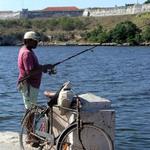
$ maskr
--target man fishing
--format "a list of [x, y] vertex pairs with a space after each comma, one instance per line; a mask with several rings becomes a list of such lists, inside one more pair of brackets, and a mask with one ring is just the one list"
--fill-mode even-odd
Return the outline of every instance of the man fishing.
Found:
[[[24, 45], [20, 48], [18, 56], [18, 67], [19, 71], [18, 84], [18, 88], [22, 95], [25, 107], [27, 110], [31, 108], [32, 105], [37, 103], [37, 99], [40, 86], [41, 82], [42, 72], [46, 73], [49, 70], [53, 70], [54, 68], [54, 66], [50, 64], [43, 65], [39, 64], [39, 63], [38, 59], [33, 50], [34, 49], [36, 48], [39, 40], [39, 38], [35, 32], [33, 31], [29, 31], [24, 34]], [[29, 132], [29, 134], [32, 129], [33, 131], [32, 127], [34, 116], [30, 116], [28, 122], [26, 126]], [[27, 139], [26, 143], [30, 145], [32, 141], [33, 143], [33, 139], [36, 140], [31, 134], [30, 136], [27, 132]], [[36, 144], [37, 145], [35, 141], [34, 144]]]
[[[33, 104], [36, 104], [39, 90], [41, 82], [42, 72], [46, 73], [48, 72], [51, 74], [56, 72], [52, 71], [54, 70], [54, 67], [67, 61], [79, 55], [95, 48], [96, 46], [87, 49], [74, 55], [67, 58], [52, 65], [53, 64], [49, 64], [43, 65], [39, 64], [38, 59], [33, 50], [34, 49], [36, 48], [39, 40], [39, 38], [35, 32], [33, 31], [29, 31], [24, 34], [24, 44], [19, 51], [18, 58], [18, 67], [19, 71], [18, 84], [18, 88], [22, 95], [25, 107], [27, 110], [31, 108]], [[27, 139], [26, 143], [28, 144], [32, 144], [32, 146], [38, 146], [38, 141], [36, 141], [37, 139], [32, 135], [28, 134], [29, 133], [31, 133], [34, 116], [30, 116], [27, 123], [26, 127], [28, 130], [29, 131], [27, 134]], [[46, 95], [52, 94], [53, 95], [55, 94], [53, 93], [46, 93]]]
[[[24, 44], [19, 51], [18, 58], [18, 67], [19, 71], [18, 84], [19, 91], [20, 91], [23, 97], [24, 104], [26, 109], [28, 109], [30, 108], [32, 104], [36, 104], [39, 90], [41, 82], [42, 72], [46, 73], [49, 68], [49, 70], [53, 69], [53, 65], [49, 64], [43, 65], [39, 64], [39, 63], [38, 59], [33, 50], [34, 49], [36, 48], [39, 40], [38, 34], [33, 31], [29, 31], [24, 34]], [[31, 76], [25, 80], [21, 82], [21, 78], [22, 79], [27, 76]], [[30, 74], [35, 73], [32, 75]]]
[[25, 108], [28, 109], [30, 108], [32, 104], [36, 104], [38, 93], [41, 81], [42, 73], [42, 72], [47, 73], [47, 70], [50, 74], [54, 73], [54, 67], [79, 55], [95, 48], [97, 46], [94, 46], [78, 53], [63, 60], [56, 63], [52, 65], [53, 64], [40, 65], [37, 57], [33, 51], [37, 46], [39, 40], [39, 36], [33, 31], [29, 31], [24, 34], [24, 44], [19, 51], [18, 58], [18, 67], [19, 71], [18, 84], [18, 88], [21, 93], [23, 97]]

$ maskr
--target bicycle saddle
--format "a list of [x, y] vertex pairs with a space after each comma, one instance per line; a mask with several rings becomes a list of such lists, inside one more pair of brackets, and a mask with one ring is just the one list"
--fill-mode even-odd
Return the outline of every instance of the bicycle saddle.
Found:
[[44, 95], [49, 98], [51, 98], [57, 93], [49, 91], [48, 91], [44, 91]]

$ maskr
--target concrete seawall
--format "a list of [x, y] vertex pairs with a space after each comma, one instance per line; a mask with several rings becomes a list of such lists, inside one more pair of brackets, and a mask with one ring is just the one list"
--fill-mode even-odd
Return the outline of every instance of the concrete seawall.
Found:
[[19, 143], [19, 133], [15, 132], [6, 131], [4, 132], [0, 132], [0, 150], [20, 150]]

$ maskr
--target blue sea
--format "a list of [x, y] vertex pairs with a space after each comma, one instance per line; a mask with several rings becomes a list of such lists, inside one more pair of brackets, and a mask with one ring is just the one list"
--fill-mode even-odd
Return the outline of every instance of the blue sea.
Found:
[[[57, 66], [57, 74], [50, 76], [47, 74], [43, 75], [38, 101], [42, 104], [46, 104], [46, 99], [42, 93], [46, 90], [52, 90], [56, 91], [64, 82], [69, 80], [73, 83], [73, 88], [76, 93], [85, 93], [89, 92], [108, 99], [112, 101], [112, 107], [116, 112], [115, 146], [117, 150], [150, 150], [150, 47], [96, 47], [93, 52], [87, 52], [68, 61]], [[24, 109], [22, 98], [16, 87], [17, 79], [18, 75], [17, 60], [18, 51], [19, 47], [0, 47], [0, 112], [0, 132], [5, 131], [14, 131], [19, 132], [21, 118], [25, 110]], [[79, 52], [88, 48], [87, 46], [52, 46], [50, 47], [39, 47], [34, 51], [38, 57], [41, 64], [46, 64], [50, 63], [53, 64]]]

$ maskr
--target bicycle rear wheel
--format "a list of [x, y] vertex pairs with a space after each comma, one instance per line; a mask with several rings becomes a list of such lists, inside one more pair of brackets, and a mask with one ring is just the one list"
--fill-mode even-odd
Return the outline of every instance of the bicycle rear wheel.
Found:
[[[21, 150], [35, 150], [39, 149], [41, 144], [43, 143], [46, 138], [40, 134], [40, 135], [37, 133], [48, 133], [49, 129], [49, 121], [46, 116], [43, 112], [43, 109], [39, 107], [37, 107], [32, 109], [26, 114], [26, 115], [22, 123], [22, 126], [20, 136], [20, 146]], [[41, 149], [43, 148], [41, 145]]]
[[96, 126], [89, 123], [83, 123], [83, 126], [81, 130], [81, 137], [82, 145], [80, 141], [79, 142], [79, 137], [77, 133], [77, 124], [74, 124], [65, 130], [60, 137], [57, 144], [57, 150], [114, 150], [113, 144], [111, 139], [107, 133], [102, 129]]

